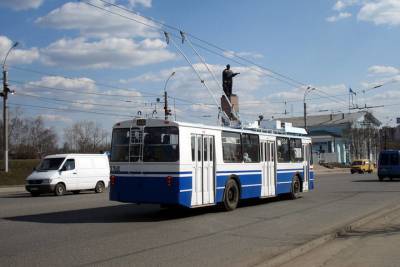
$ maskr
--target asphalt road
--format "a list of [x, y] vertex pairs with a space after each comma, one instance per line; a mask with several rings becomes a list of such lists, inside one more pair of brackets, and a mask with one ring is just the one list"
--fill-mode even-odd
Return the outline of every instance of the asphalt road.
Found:
[[25, 193], [0, 193], [0, 266], [36, 266], [40, 265], [57, 266], [73, 265], [138, 266], [253, 266], [264, 262], [273, 257], [345, 224], [400, 201], [400, 181], [378, 182], [376, 175], [339, 174], [317, 176], [315, 191], [306, 193], [299, 199], [293, 201], [277, 199], [252, 201], [244, 203], [233, 212], [223, 212], [216, 208], [207, 208], [188, 210], [164, 210], [154, 205], [145, 205], [123, 204], [108, 201], [108, 194], [83, 193], [79, 195], [67, 195], [62, 197], [46, 196], [34, 198]]

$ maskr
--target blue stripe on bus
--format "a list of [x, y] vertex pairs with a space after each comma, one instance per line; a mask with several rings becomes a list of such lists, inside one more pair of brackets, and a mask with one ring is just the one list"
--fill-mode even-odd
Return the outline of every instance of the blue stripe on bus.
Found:
[[217, 171], [217, 174], [224, 174], [239, 173], [244, 173], [257, 172], [261, 172], [261, 170], [255, 170], [237, 171], [231, 170], [233, 171]]

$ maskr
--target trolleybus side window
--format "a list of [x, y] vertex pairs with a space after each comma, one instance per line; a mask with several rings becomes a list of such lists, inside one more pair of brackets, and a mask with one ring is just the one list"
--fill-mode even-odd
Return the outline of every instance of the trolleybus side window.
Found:
[[228, 132], [223, 131], [222, 134], [222, 138], [223, 158], [224, 162], [230, 162], [228, 163], [238, 162], [242, 162], [242, 153], [241, 138], [240, 133]]
[[293, 162], [302, 162], [303, 160], [303, 152], [301, 139], [293, 138], [291, 138], [290, 141], [290, 161]]
[[193, 134], [191, 137], [191, 150], [192, 160], [194, 163], [195, 159], [195, 138], [196, 138]]
[[178, 127], [146, 127], [144, 131], [145, 135], [145, 138], [143, 158], [144, 162], [175, 162], [179, 160], [179, 142]]
[[254, 134], [249, 134], [244, 133], [243, 135], [242, 133], [243, 156], [244, 163], [249, 162], [260, 162], [259, 152], [260, 148], [259, 147], [259, 136]]
[[289, 142], [289, 138], [282, 137], [278, 137], [277, 140], [277, 141], [278, 162], [287, 163], [285, 162], [290, 162], [290, 151]]

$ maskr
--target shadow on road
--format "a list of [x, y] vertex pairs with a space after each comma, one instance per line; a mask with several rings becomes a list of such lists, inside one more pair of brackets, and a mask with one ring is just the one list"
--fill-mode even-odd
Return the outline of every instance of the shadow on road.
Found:
[[[33, 222], [40, 223], [63, 224], [86, 223], [114, 223], [137, 222], [153, 222], [171, 220], [182, 219], [190, 217], [197, 216], [209, 213], [223, 212], [221, 206], [214, 206], [191, 209], [178, 207], [168, 208], [160, 208], [159, 205], [150, 205], [122, 204], [124, 205], [83, 209], [37, 214], [3, 218], [6, 220], [22, 222]], [[272, 198], [268, 199], [264, 199], [245, 201], [242, 202], [239, 208], [243, 207], [259, 205], [274, 202], [281, 199], [279, 198]]]
[[[34, 197], [29, 193], [28, 193], [22, 192], [24, 193], [9, 193], [4, 195], [0, 195], [0, 198], [34, 198], [34, 199], [46, 197], [52, 197], [61, 198], [58, 196], [56, 196], [52, 193], [42, 194], [38, 196]], [[93, 191], [83, 191], [76, 195], [95, 194]], [[74, 194], [71, 192], [67, 192], [66, 194], [61, 197], [68, 197], [73, 196], [76, 194]]]
[[400, 182], [400, 179], [392, 179], [394, 180], [384, 179], [383, 181], [379, 181], [377, 177], [376, 179], [372, 180], [373, 179], [355, 180], [351, 181], [353, 182], [368, 183], [378, 183], [393, 182]]

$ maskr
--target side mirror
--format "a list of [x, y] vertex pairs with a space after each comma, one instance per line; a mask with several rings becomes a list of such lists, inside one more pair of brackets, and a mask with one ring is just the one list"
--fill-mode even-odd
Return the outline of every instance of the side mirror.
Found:
[[33, 167], [33, 171], [36, 171], [37, 168], [35, 167]]

